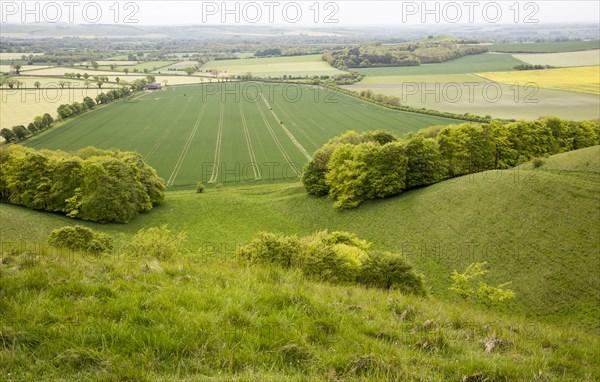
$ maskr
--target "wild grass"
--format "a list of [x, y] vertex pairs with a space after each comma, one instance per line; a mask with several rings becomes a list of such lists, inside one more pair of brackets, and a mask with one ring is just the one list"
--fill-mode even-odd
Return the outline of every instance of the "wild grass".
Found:
[[348, 285], [336, 286], [308, 281], [299, 273], [266, 266], [254, 267], [243, 265], [235, 259], [214, 261], [206, 258], [199, 252], [167, 261], [145, 258], [135, 260], [114, 255], [93, 256], [52, 251], [3, 252], [0, 270], [2, 320], [0, 326], [0, 378], [9, 381], [51, 380], [72, 381], [209, 381], [308, 381], [371, 381], [392, 380], [415, 381], [593, 381], [600, 378], [598, 337], [584, 330], [541, 324], [474, 308], [461, 303], [449, 304], [434, 298], [419, 298]]

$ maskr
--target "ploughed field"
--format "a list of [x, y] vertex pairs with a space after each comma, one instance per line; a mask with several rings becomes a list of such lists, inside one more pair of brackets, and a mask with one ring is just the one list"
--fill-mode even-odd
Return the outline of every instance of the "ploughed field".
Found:
[[168, 186], [191, 186], [199, 182], [214, 184], [297, 180], [304, 165], [315, 151], [331, 138], [349, 130], [363, 131], [385, 129], [399, 136], [432, 125], [443, 125], [459, 122], [451, 119], [391, 110], [325, 89], [311, 86], [273, 84], [253, 82], [240, 82], [176, 87], [168, 87], [163, 90], [138, 94], [128, 100], [114, 103], [84, 114], [26, 142], [29, 147], [71, 151], [89, 146], [138, 152], [167, 182]]

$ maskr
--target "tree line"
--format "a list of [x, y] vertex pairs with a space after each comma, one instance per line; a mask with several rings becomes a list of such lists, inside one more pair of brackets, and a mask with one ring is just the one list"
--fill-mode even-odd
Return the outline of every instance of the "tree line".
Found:
[[332, 66], [346, 71], [350, 68], [362, 68], [396, 66], [418, 66], [424, 63], [439, 63], [454, 59], [468, 55], [479, 54], [489, 51], [486, 47], [480, 46], [459, 45], [451, 43], [414, 43], [410, 44], [403, 44], [392, 46], [363, 46], [348, 48], [338, 51], [330, 51], [323, 54], [323, 60], [328, 62]]
[[493, 169], [506, 169], [539, 157], [597, 145], [600, 141], [600, 121], [573, 122], [551, 117], [533, 121], [502, 122], [494, 120], [487, 124], [466, 123], [433, 129], [427, 129], [403, 139], [398, 139], [391, 134], [383, 131], [368, 132], [361, 134], [351, 131], [334, 138], [314, 153], [313, 158], [307, 165], [302, 176], [303, 185], [309, 194], [320, 196], [328, 195], [333, 199], [335, 208], [354, 208], [367, 200], [397, 195], [405, 190], [429, 185], [450, 178]]
[[71, 153], [60, 151], [43, 150], [39, 151], [19, 145], [0, 146], [0, 200], [33, 209], [62, 213], [70, 217], [99, 222], [113, 222], [126, 223], [139, 213], [148, 211], [165, 199], [165, 185], [154, 169], [147, 165], [138, 153], [98, 149], [90, 147]]

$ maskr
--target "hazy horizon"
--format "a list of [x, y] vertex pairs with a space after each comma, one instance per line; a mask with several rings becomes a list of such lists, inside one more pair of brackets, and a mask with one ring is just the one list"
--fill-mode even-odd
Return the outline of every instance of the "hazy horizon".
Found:
[[97, 2], [90, 1], [70, 2], [34, 1], [2, 1], [2, 24], [35, 24], [47, 22], [56, 24], [60, 23], [94, 25], [186, 26], [204, 25], [209, 26], [265, 26], [309, 28], [362, 27], [394, 27], [405, 26], [508, 25], [571, 24], [575, 23], [590, 24], [600, 24], [600, 2], [594, 1], [383, 1], [189, 1], [182, 0], [169, 1], [144, 1]]

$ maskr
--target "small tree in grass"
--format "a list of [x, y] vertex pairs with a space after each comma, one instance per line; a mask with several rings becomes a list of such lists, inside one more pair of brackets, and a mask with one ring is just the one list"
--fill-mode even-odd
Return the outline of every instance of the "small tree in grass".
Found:
[[203, 193], [205, 191], [204, 184], [200, 182], [199, 181], [196, 185], [196, 192], [199, 193]]
[[476, 299], [487, 307], [498, 305], [505, 301], [515, 298], [516, 294], [511, 289], [503, 289], [512, 282], [505, 283], [495, 287], [489, 285], [483, 282], [477, 283], [477, 288], [473, 285], [476, 279], [483, 276], [490, 271], [484, 268], [487, 266], [487, 262], [471, 263], [462, 274], [454, 270], [451, 276], [453, 283], [449, 290], [453, 291], [466, 300], [471, 299]]

